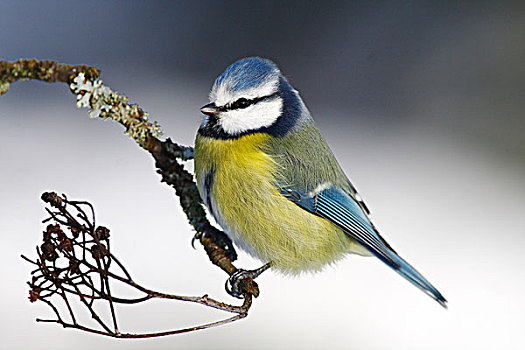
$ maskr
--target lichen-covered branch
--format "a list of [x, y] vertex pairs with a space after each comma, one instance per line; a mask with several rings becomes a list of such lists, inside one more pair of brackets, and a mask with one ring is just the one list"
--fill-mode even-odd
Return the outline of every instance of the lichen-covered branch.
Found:
[[9, 90], [10, 84], [19, 80], [29, 80], [33, 79], [51, 83], [58, 82], [68, 83], [81, 72], [88, 80], [95, 80], [99, 78], [100, 72], [98, 69], [84, 65], [79, 65], [75, 66], [66, 64], [60, 64], [55, 61], [39, 61], [35, 59], [22, 59], [14, 62], [10, 62], [0, 61], [0, 96]]
[[126, 130], [130, 137], [143, 147], [147, 137], [157, 139], [163, 134], [157, 122], [149, 122], [147, 113], [136, 105], [129, 104], [126, 96], [118, 94], [103, 84], [102, 80], [98, 79], [92, 80], [86, 77], [84, 73], [80, 73], [71, 80], [70, 89], [77, 97], [77, 105], [80, 109], [81, 107], [90, 108], [89, 112], [90, 118], [95, 118], [100, 117], [104, 119], [111, 119], [125, 126]]
[[[208, 220], [192, 174], [188, 172], [180, 161], [186, 161], [193, 158], [193, 148], [179, 145], [168, 139], [161, 141], [162, 130], [156, 122], [150, 122], [147, 113], [138, 106], [130, 103], [126, 97], [105, 86], [99, 78], [101, 72], [93, 67], [82, 65], [77, 66], [62, 64], [52, 61], [38, 61], [33, 59], [10, 62], [0, 61], [0, 95], [6, 92], [9, 88], [11, 83], [21, 80], [35, 79], [47, 82], [62, 82], [68, 84], [72, 93], [76, 95], [78, 108], [89, 108], [89, 117], [115, 120], [125, 127], [125, 132], [140, 146], [151, 154], [155, 160], [157, 171], [162, 176], [162, 181], [173, 187], [180, 200], [180, 204], [190, 223], [196, 231], [195, 239], [200, 241], [212, 262], [230, 275], [238, 270], [232, 263], [236, 258], [236, 253], [230, 239], [220, 230], [212, 226]], [[243, 294], [245, 298], [245, 304], [250, 305], [252, 296], [258, 296], [259, 292], [257, 285], [250, 277], [242, 282]]]

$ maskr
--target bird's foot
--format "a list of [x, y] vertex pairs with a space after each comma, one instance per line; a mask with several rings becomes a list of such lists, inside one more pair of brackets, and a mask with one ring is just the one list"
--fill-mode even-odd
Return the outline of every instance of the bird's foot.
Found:
[[237, 259], [237, 254], [230, 238], [223, 232], [210, 225], [209, 225], [199, 231], [195, 234], [191, 242], [192, 247], [195, 248], [194, 244], [196, 240], [200, 240], [204, 237], [208, 237], [212, 239], [218, 245], [222, 248], [226, 256], [229, 257], [232, 262]]
[[248, 292], [256, 297], [258, 296], [259, 292], [257, 285], [253, 280], [269, 268], [271, 267], [271, 262], [270, 262], [257, 269], [253, 270], [249, 270], [239, 269], [232, 274], [226, 282], [225, 288], [229, 295], [241, 299], [243, 298], [243, 293]]

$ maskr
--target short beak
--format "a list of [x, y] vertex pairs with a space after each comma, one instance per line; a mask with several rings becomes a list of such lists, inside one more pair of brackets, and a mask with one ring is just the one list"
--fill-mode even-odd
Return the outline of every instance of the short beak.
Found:
[[211, 116], [216, 115], [218, 111], [218, 110], [214, 103], [210, 103], [206, 105], [202, 107], [201, 107], [200, 111], [204, 114]]

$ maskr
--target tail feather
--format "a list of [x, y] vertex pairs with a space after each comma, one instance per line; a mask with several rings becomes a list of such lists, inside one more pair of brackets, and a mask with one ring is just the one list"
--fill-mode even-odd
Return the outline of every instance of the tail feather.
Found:
[[439, 291], [429, 282], [414, 268], [398, 255], [391, 251], [391, 257], [397, 264], [393, 264], [385, 259], [381, 259], [378, 255], [378, 257], [402, 276], [428, 295], [438, 302], [442, 307], [447, 308], [447, 301]]

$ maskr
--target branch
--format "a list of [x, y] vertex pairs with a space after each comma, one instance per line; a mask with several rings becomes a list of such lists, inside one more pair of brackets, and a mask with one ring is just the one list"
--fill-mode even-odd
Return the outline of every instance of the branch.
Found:
[[76, 66], [64, 64], [60, 64], [54, 61], [40, 61], [33, 59], [29, 60], [20, 60], [13, 62], [0, 61], [0, 96], [9, 90], [10, 84], [19, 80], [29, 80], [33, 79], [51, 83], [56, 82], [70, 83], [70, 80], [80, 73], [83, 73], [88, 79], [95, 80], [99, 78], [100, 74], [100, 70], [84, 65], [80, 65]]
[[[0, 61], [0, 95], [8, 91], [10, 84], [19, 80], [34, 79], [47, 82], [61, 82], [69, 84], [72, 93], [76, 95], [78, 107], [90, 108], [89, 115], [93, 118], [112, 119], [125, 127], [125, 132], [140, 146], [151, 154], [155, 160], [157, 171], [162, 176], [162, 181], [173, 187], [183, 210], [196, 232], [194, 239], [201, 242], [211, 262], [230, 275], [238, 270], [232, 263], [237, 257], [231, 241], [225, 233], [211, 225], [207, 219], [205, 210], [192, 175], [184, 167], [180, 162], [193, 159], [193, 148], [179, 145], [168, 139], [161, 141], [162, 131], [157, 122], [149, 122], [147, 113], [138, 106], [129, 103], [127, 98], [110, 89], [99, 79], [100, 71], [96, 68], [83, 65], [73, 66], [50, 61], [38, 61], [33, 59], [10, 62]], [[249, 277], [241, 282], [244, 299], [243, 312], [247, 312], [251, 304], [251, 297], [259, 295], [258, 285]], [[207, 297], [196, 300], [185, 300], [220, 308], [226, 304], [210, 303]], [[71, 218], [66, 218], [50, 212], [55, 221], [62, 224], [71, 224]], [[94, 228], [94, 216], [92, 208], [93, 224], [86, 220], [88, 216], [82, 217], [88, 230]], [[108, 289], [96, 297], [110, 296]], [[90, 280], [84, 277], [82, 282], [88, 285]], [[86, 202], [76, 202], [73, 206], [84, 204]], [[117, 276], [104, 275], [102, 279]], [[87, 215], [81, 211], [79, 215]]]

